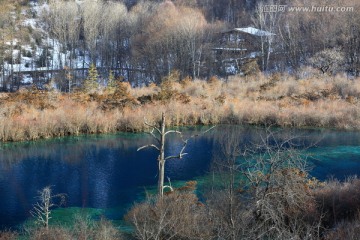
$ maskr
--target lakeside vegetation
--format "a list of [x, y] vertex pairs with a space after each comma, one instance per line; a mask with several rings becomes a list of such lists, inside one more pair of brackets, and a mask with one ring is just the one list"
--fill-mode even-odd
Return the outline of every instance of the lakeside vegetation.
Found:
[[113, 87], [109, 87], [90, 92], [79, 91], [69, 94], [58, 92], [52, 89], [40, 90], [33, 88], [24, 89], [14, 93], [2, 93], [0, 97], [0, 141], [20, 141], [71, 135], [125, 131], [134, 132], [147, 130], [143, 122], [145, 116], [149, 122], [159, 122], [159, 112], [166, 111], [168, 118], [168, 126], [190, 125], [237, 124], [271, 125], [286, 127], [321, 127], [354, 130], [360, 129], [360, 110], [359, 106], [360, 90], [360, 78], [350, 80], [340, 75], [335, 76], [319, 75], [313, 72], [306, 77], [299, 78], [285, 74], [275, 74], [267, 76], [260, 73], [253, 76], [241, 77], [230, 77], [227, 81], [212, 77], [207, 80], [180, 79], [178, 74], [174, 72], [169, 76], [163, 79], [163, 83], [158, 86], [153, 84], [143, 87], [132, 88], [127, 82], [119, 82]]

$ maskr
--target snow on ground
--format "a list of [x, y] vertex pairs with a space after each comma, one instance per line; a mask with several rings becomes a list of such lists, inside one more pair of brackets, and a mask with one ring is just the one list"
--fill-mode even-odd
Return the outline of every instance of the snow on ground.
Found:
[[[30, 44], [22, 45], [18, 39], [14, 39], [5, 43], [9, 46], [13, 46], [20, 45], [20, 48], [13, 49], [11, 53], [15, 62], [21, 53], [21, 57], [19, 63], [14, 64], [8, 63], [4, 63], [4, 75], [9, 76], [13, 70], [14, 73], [20, 72], [33, 71], [49, 70], [50, 67], [55, 70], [59, 70], [66, 66], [70, 65], [70, 53], [68, 50], [65, 54], [61, 48], [62, 46], [58, 40], [48, 37], [44, 39], [43, 38], [41, 46], [35, 45], [35, 49]], [[40, 16], [43, 11], [49, 11], [49, 6], [46, 2], [40, 5], [36, 2], [30, 2], [30, 8], [29, 12], [34, 16]], [[46, 32], [41, 28], [44, 24], [40, 22], [38, 18], [27, 18], [22, 22], [22, 26], [26, 27], [29, 26], [34, 30], [40, 31], [46, 34]], [[77, 56], [77, 58], [72, 60], [72, 68], [82, 68], [85, 61], [85, 67], [88, 67], [90, 60], [88, 56]], [[44, 53], [45, 48], [47, 47], [49, 55], [47, 58], [47, 67], [43, 67], [37, 66], [37, 61]], [[22, 82], [26, 84], [31, 84], [33, 80], [30, 74], [22, 74]], [[30, 52], [31, 56], [25, 56], [23, 52]], [[76, 0], [77, 4], [83, 4], [82, 0]], [[30, 42], [34, 43], [36, 41], [32, 38]], [[25, 10], [24, 15], [28, 14]]]
[[15, 38], [11, 41], [4, 42], [6, 43], [4, 44], [11, 46], [9, 45], [13, 45], [13, 46], [17, 44], [19, 41], [19, 40]]
[[36, 27], [37, 22], [36, 19], [32, 18], [30, 19], [23, 20], [25, 21], [21, 24], [24, 26], [31, 26], [34, 30]]
[[22, 83], [25, 84], [32, 84], [33, 83], [33, 79], [30, 74], [25, 74], [24, 76], [23, 74]]

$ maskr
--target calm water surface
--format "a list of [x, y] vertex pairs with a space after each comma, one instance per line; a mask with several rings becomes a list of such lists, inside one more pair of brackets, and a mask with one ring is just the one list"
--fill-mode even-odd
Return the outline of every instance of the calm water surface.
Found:
[[[157, 181], [157, 175], [156, 151], [150, 149], [137, 152], [137, 148], [151, 142], [151, 138], [145, 134], [116, 134], [106, 135], [71, 137], [31, 142], [0, 144], [0, 194], [1, 198], [0, 211], [0, 229], [19, 226], [25, 219], [30, 218], [29, 211], [34, 203], [38, 190], [50, 185], [55, 193], [67, 193], [66, 207], [76, 207], [107, 209], [117, 209], [117, 214], [109, 216], [114, 219], [120, 219], [132, 203], [142, 199], [144, 190], [153, 188]], [[306, 150], [309, 162], [313, 167], [311, 175], [322, 180], [331, 177], [342, 179], [350, 175], [360, 174], [360, 132], [353, 132], [326, 130], [285, 130], [281, 130], [280, 139], [295, 135], [299, 136], [303, 144], [314, 146]], [[186, 150], [189, 154], [184, 159], [178, 160], [172, 160], [167, 163], [166, 174], [174, 183], [178, 180], [192, 180], [206, 175], [217, 152], [221, 151], [221, 142], [229, 136], [235, 136], [240, 139], [240, 144], [248, 145], [259, 140], [260, 136], [264, 135], [264, 130], [260, 128], [233, 126], [219, 126], [208, 133], [190, 140]], [[166, 151], [170, 154], [176, 154], [181, 147], [181, 141], [175, 137], [171, 137], [166, 147]], [[185, 135], [190, 136], [207, 128], [183, 128]]]

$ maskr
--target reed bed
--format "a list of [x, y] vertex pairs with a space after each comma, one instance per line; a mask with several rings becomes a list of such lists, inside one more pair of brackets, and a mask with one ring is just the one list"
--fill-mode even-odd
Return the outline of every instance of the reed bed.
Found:
[[160, 120], [161, 112], [166, 112], [169, 126], [225, 124], [241, 124], [270, 125], [292, 127], [319, 127], [356, 130], [360, 130], [360, 78], [350, 80], [343, 76], [315, 76], [299, 79], [293, 76], [282, 74], [267, 76], [261, 75], [250, 77], [233, 77], [225, 81], [214, 78], [207, 80], [195, 80], [169, 81], [166, 87], [151, 85], [147, 87], [132, 88], [127, 84], [126, 94], [112, 94], [105, 91], [91, 95], [83, 93], [68, 94], [30, 89], [15, 93], [1, 94], [0, 99], [0, 141], [13, 141], [32, 140], [70, 135], [98, 133], [107, 133], [119, 131], [135, 132], [147, 130], [143, 119], [155, 123]]

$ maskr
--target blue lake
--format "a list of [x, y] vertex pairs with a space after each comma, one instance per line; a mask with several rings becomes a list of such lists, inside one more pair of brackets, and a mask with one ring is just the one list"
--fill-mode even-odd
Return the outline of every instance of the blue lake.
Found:
[[[112, 209], [107, 217], [118, 221], [134, 202], [143, 199], [145, 190], [154, 188], [157, 182], [157, 165], [156, 160], [157, 154], [155, 150], [148, 149], [137, 152], [137, 148], [153, 141], [148, 134], [140, 134], [120, 133], [122, 134], [70, 137], [32, 142], [10, 143], [0, 144], [0, 194], [2, 201], [0, 205], [0, 229], [13, 228], [21, 224], [30, 217], [29, 211], [35, 202], [38, 191], [47, 186], [52, 186], [53, 192], [67, 194], [66, 207], [75, 207], [105, 209]], [[345, 131], [304, 129], [300, 130], [282, 129], [278, 138], [285, 138], [289, 136], [298, 136], [302, 145], [311, 147], [305, 150], [309, 164], [312, 166], [311, 175], [321, 180], [331, 177], [343, 179], [351, 175], [360, 175], [360, 132], [349, 132]], [[250, 145], [260, 139], [265, 133], [263, 128], [234, 126], [218, 126], [210, 132], [190, 140], [186, 149], [188, 155], [180, 160], [176, 159], [167, 162], [166, 175], [174, 182], [200, 179], [208, 174], [212, 162], [217, 152], [221, 151], [221, 142], [228, 136], [237, 137], [239, 145]], [[169, 154], [176, 154], [182, 146], [180, 139], [174, 136], [169, 138], [165, 151]], [[208, 129], [205, 127], [190, 127], [181, 129], [186, 137]]]

